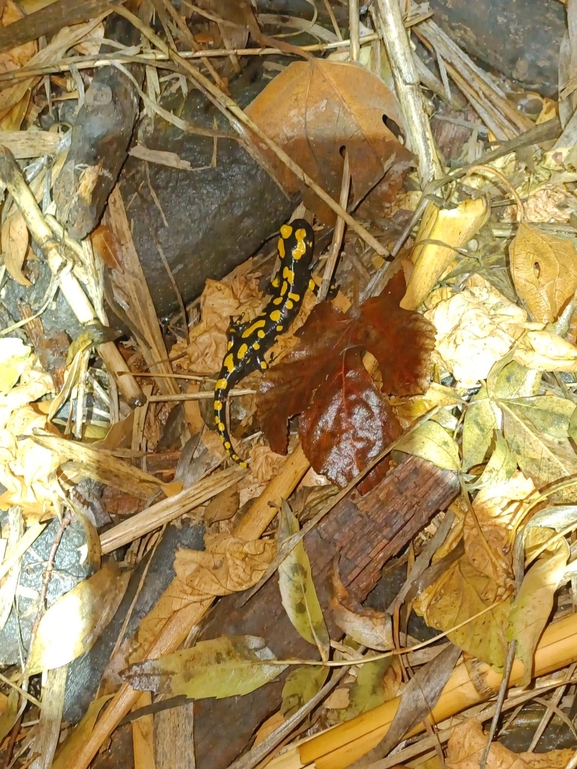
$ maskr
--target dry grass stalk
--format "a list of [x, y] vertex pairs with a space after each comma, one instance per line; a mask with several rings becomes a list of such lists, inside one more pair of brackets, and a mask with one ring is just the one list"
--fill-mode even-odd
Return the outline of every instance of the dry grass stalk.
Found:
[[108, 553], [156, 529], [204, 503], [217, 494], [237, 482], [247, 472], [241, 468], [233, 467], [198, 481], [177, 494], [162, 500], [103, 533], [100, 538], [102, 553]]
[[[312, 765], [317, 769], [344, 769], [379, 743], [387, 732], [398, 708], [400, 698], [398, 697], [342, 725], [326, 731], [294, 746], [267, 764], [270, 769], [295, 769]], [[501, 686], [502, 676], [483, 663], [478, 663], [471, 675], [466, 665], [462, 663], [456, 667], [431, 714], [431, 723], [439, 723], [456, 714], [488, 699]], [[546, 627], [537, 649], [534, 662], [534, 677], [545, 675], [577, 661], [577, 615], [571, 615]], [[510, 687], [520, 680], [523, 674], [523, 666], [517, 659], [513, 666], [510, 679]], [[424, 730], [424, 724], [419, 724], [408, 735], [418, 734]]]

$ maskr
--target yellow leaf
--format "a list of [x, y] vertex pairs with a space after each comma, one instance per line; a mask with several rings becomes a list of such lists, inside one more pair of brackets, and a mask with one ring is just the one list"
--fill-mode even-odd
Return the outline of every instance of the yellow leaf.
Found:
[[[299, 541], [279, 567], [279, 586], [282, 602], [291, 622], [300, 635], [308, 642], [317, 646], [323, 659], [328, 659], [330, 639], [311, 574], [310, 562], [304, 548], [303, 541]], [[280, 549], [283, 542], [299, 530], [298, 522], [287, 502], [282, 499], [278, 536]]]
[[396, 448], [400, 451], [420, 457], [429, 461], [443, 469], [456, 471], [460, 469], [460, 463], [458, 447], [452, 436], [435, 421], [427, 421], [399, 441]]
[[[577, 455], [574, 450], [569, 439], [560, 439], [551, 437], [535, 429], [534, 425], [516, 411], [512, 410], [506, 403], [502, 402], [504, 418], [504, 434], [521, 470], [534, 481], [536, 488], [541, 489], [557, 480], [577, 474]], [[574, 487], [555, 493], [554, 501], [572, 502], [577, 499], [577, 491]]]
[[304, 666], [292, 670], [287, 677], [282, 692], [282, 714], [286, 720], [317, 694], [324, 684], [329, 674], [329, 667], [320, 667]]
[[201, 699], [211, 697], [222, 698], [247, 694], [282, 674], [287, 665], [262, 664], [276, 659], [261, 637], [248, 636], [224, 637], [198, 642], [194, 647], [168, 655], [164, 657], [131, 665], [124, 675], [134, 689], [177, 695], [185, 695], [190, 698]]
[[549, 323], [554, 322], [577, 286], [577, 254], [572, 240], [551, 235], [525, 223], [520, 223], [516, 236], [510, 246], [511, 272], [517, 293], [527, 306], [532, 317], [536, 322]]
[[519, 686], [527, 686], [532, 678], [532, 666], [535, 649], [553, 609], [554, 594], [561, 583], [570, 554], [570, 549], [565, 539], [560, 539], [529, 568], [525, 575], [520, 589], [513, 604], [509, 618], [508, 639], [517, 641], [517, 655], [524, 665], [523, 677], [519, 682]]
[[[422, 615], [429, 626], [443, 631], [447, 631], [490, 606], [499, 598], [502, 591], [499, 585], [489, 577], [475, 569], [466, 556], [462, 556], [444, 571], [440, 578], [420, 595], [415, 603], [415, 610]], [[448, 638], [456, 645], [473, 656], [502, 669], [505, 662], [507, 651], [506, 628], [510, 607], [509, 598], [459, 629], [449, 633]]]
[[486, 386], [483, 385], [476, 396], [472, 399], [465, 413], [462, 438], [463, 464], [463, 469], [468, 470], [474, 466], [482, 463], [492, 442], [494, 433], [500, 423], [500, 413], [495, 403], [489, 398]]
[[83, 581], [56, 601], [43, 616], [39, 624], [27, 665], [27, 674], [31, 675], [64, 665], [88, 651], [113, 617], [124, 595], [130, 575], [129, 571], [120, 572], [117, 562], [111, 559], [98, 572], [88, 579]]
[[1, 234], [2, 249], [4, 253], [6, 269], [13, 279], [22, 286], [31, 286], [30, 281], [23, 275], [22, 268], [27, 253], [29, 242], [29, 234], [27, 226], [23, 216], [18, 209], [14, 214], [10, 215], [3, 223]]
[[481, 197], [476, 199], [466, 200], [453, 208], [439, 208], [430, 203], [425, 212], [416, 239], [416, 244], [411, 257], [414, 267], [410, 277], [405, 296], [399, 305], [405, 309], [416, 310], [423, 302], [439, 279], [447, 270], [455, 259], [456, 253], [455, 249], [465, 246], [486, 222], [490, 211], [486, 198]]

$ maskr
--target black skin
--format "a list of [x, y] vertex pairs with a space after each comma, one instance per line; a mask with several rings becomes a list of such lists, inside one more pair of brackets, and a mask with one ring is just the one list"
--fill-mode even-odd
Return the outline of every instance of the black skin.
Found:
[[231, 323], [227, 333], [228, 349], [215, 389], [214, 402], [215, 421], [225, 449], [228, 455], [241, 466], [246, 467], [248, 463], [241, 459], [233, 448], [226, 424], [225, 409], [229, 391], [250, 373], [257, 370], [266, 371], [267, 364], [263, 357], [280, 335], [286, 331], [298, 313], [307, 290], [316, 288], [311, 276], [314, 239], [312, 227], [307, 221], [299, 219], [281, 227], [278, 249], [281, 262], [278, 274], [272, 283], [274, 294], [262, 312], [250, 322], [239, 324]]

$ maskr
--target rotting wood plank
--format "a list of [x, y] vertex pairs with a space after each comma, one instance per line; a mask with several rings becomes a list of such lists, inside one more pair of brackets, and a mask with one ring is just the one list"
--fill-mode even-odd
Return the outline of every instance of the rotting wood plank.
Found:
[[[343, 582], [355, 599], [362, 601], [376, 584], [385, 561], [397, 554], [437, 512], [446, 508], [460, 491], [456, 473], [439, 469], [430, 463], [415, 457], [409, 457], [388, 474], [378, 486], [362, 498], [356, 491], [344, 499], [305, 537], [305, 547], [309, 557], [321, 606], [327, 610], [329, 595], [328, 573], [333, 557], [340, 555], [340, 572]], [[278, 680], [246, 696], [219, 700], [205, 700], [195, 703], [195, 753], [198, 769], [223, 769], [247, 747], [254, 732], [265, 719], [278, 709], [286, 673]], [[289, 621], [281, 604], [276, 578], [272, 578], [244, 605], [244, 594], [234, 595], [221, 599], [208, 619], [201, 638], [212, 638], [222, 635], [252, 634], [264, 637], [268, 645], [278, 657], [316, 658], [316, 650], [298, 636]], [[326, 616], [332, 638], [337, 639], [343, 634], [333, 625], [328, 610]]]

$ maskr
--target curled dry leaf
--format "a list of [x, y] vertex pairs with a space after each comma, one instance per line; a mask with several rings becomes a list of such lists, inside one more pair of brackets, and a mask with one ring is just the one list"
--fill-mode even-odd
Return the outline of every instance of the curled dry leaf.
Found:
[[[354, 208], [384, 176], [398, 189], [411, 162], [412, 155], [386, 126], [383, 118], [388, 118], [402, 128], [402, 121], [394, 95], [381, 79], [359, 64], [345, 63], [315, 58], [307, 62], [294, 62], [273, 80], [246, 109], [247, 115], [271, 138], [332, 197], [338, 200], [342, 177], [343, 159], [339, 149], [344, 146], [348, 152], [352, 182], [353, 197], [351, 204]], [[328, 224], [334, 224], [335, 214], [307, 187], [303, 187], [287, 168], [272, 155], [270, 161], [283, 187], [291, 194], [303, 191], [305, 205]]]
[[384, 651], [394, 648], [392, 629], [392, 617], [386, 613], [363, 607], [351, 597], [340, 579], [337, 560], [335, 559], [332, 564], [330, 575], [331, 579], [332, 593], [330, 600], [330, 606], [334, 622], [347, 635], [360, 645], [365, 646], [373, 650]]
[[551, 331], [545, 330], [531, 330], [524, 335], [514, 353], [514, 360], [523, 366], [541, 371], [554, 371], [577, 372], [577, 347]]
[[527, 319], [526, 312], [511, 302], [480, 276], [474, 274], [466, 281], [464, 290], [440, 302], [425, 315], [437, 328], [437, 351], [446, 367], [462, 386], [471, 386], [486, 378], [493, 365], [507, 354], [515, 341], [522, 335]]
[[[455, 727], [448, 741], [446, 761], [449, 769], [478, 769], [487, 741], [487, 736], [484, 732], [481, 724], [475, 719], [469, 719]], [[487, 769], [563, 769], [574, 756], [574, 749], [551, 751], [545, 754], [530, 752], [516, 754], [497, 741], [491, 743], [487, 764]]]
[[247, 694], [277, 677], [287, 665], [266, 665], [267, 661], [276, 659], [261, 637], [247, 636], [224, 637], [198, 642], [194, 647], [160, 658], [131, 665], [124, 675], [134, 689], [174, 695], [184, 695], [190, 698], [201, 699], [210, 697], [223, 698]]
[[[322, 660], [328, 660], [330, 639], [312, 577], [310, 563], [301, 539], [294, 547], [278, 568], [280, 592], [283, 606], [291, 622], [303, 639], [318, 647]], [[299, 530], [298, 522], [287, 502], [282, 500], [280, 515], [278, 537], [279, 546]]]
[[93, 576], [83, 581], [56, 601], [41, 618], [27, 664], [28, 675], [63, 666], [88, 651], [113, 617], [125, 593], [130, 575], [129, 571], [121, 572], [115, 560], [111, 559]]
[[[514, 601], [509, 619], [508, 638], [517, 640], [517, 655], [524, 665], [523, 677], [519, 682], [519, 686], [526, 686], [530, 683], [535, 649], [553, 609], [554, 594], [564, 578], [566, 566], [570, 555], [570, 550], [566, 540], [562, 538], [551, 545], [530, 567], [525, 575], [520, 589]], [[531, 527], [528, 535], [537, 534], [542, 543], [552, 538], [554, 531], [539, 527], [535, 528]], [[535, 539], [529, 535], [528, 540]]]
[[487, 221], [490, 213], [487, 199], [482, 197], [474, 200], [466, 200], [453, 208], [439, 208], [433, 204], [429, 204], [422, 218], [411, 259], [414, 266], [409, 279], [406, 293], [401, 303], [401, 307], [411, 310], [417, 309], [427, 297], [434, 286], [455, 260], [456, 253], [455, 249], [463, 248]]
[[524, 301], [534, 321], [544, 323], [550, 323], [555, 321], [577, 287], [577, 255], [573, 240], [554, 236], [522, 222], [509, 249], [512, 276], [518, 296]]
[[226, 535], [219, 535], [214, 537], [205, 537], [207, 548], [205, 552], [187, 549], [178, 550], [175, 559], [174, 568], [178, 579], [191, 598], [197, 593], [205, 600], [207, 595], [220, 596], [252, 587], [260, 579], [275, 556], [276, 546], [272, 540], [245, 540]]

